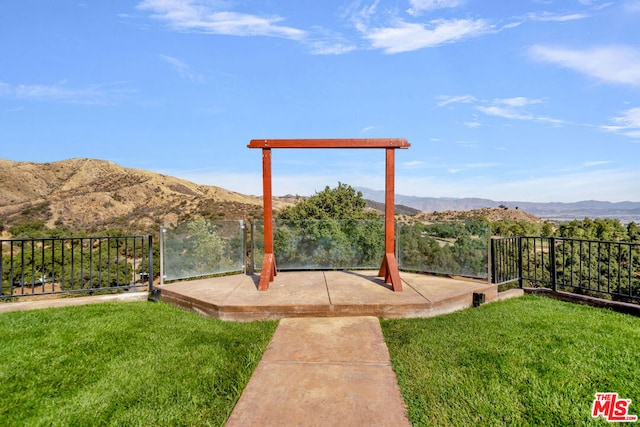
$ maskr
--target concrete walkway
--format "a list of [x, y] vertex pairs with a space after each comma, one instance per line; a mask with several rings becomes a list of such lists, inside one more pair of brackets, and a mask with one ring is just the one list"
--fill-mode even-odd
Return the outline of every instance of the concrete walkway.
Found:
[[405, 405], [400, 393], [378, 319], [373, 317], [291, 318], [282, 319], [262, 359], [244, 391], [227, 423], [227, 427], [248, 426], [391, 426], [396, 427], [411, 426], [407, 418]]
[[140, 301], [144, 301], [148, 299], [148, 292], [135, 292], [76, 297], [59, 297], [55, 295], [48, 298], [40, 299], [37, 297], [32, 297], [24, 298], [25, 301], [0, 303], [0, 313], [7, 312], [29, 310], [80, 305], [93, 304], [118, 301], [123, 302]]

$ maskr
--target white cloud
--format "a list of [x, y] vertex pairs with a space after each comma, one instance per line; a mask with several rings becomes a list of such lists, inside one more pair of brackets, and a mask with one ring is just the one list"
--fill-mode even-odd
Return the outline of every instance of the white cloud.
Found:
[[141, 10], [150, 11], [153, 18], [166, 22], [172, 28], [181, 31], [190, 31], [214, 34], [241, 36], [265, 36], [280, 37], [295, 40], [302, 40], [307, 35], [306, 31], [290, 27], [277, 24], [285, 19], [277, 15], [269, 16], [261, 16], [222, 10], [224, 3], [201, 0], [145, 0], [138, 4], [137, 8]]
[[607, 125], [601, 127], [604, 129], [613, 132], [618, 132], [635, 139], [640, 139], [640, 107], [636, 107], [625, 111], [619, 116], [612, 118], [613, 125]]
[[476, 109], [486, 115], [504, 118], [514, 120], [524, 120], [550, 123], [555, 125], [568, 124], [566, 121], [545, 116], [537, 115], [530, 112], [526, 107], [538, 104], [543, 104], [544, 100], [524, 97], [512, 97], [514, 98], [495, 99], [485, 105], [476, 105]]
[[441, 101], [437, 103], [437, 107], [442, 107], [449, 104], [458, 103], [473, 103], [477, 101], [477, 100], [474, 96], [470, 95], [454, 96], [449, 96], [443, 95], [435, 97]]
[[580, 50], [560, 47], [536, 45], [530, 48], [529, 52], [534, 59], [555, 64], [578, 72], [608, 83], [613, 83], [640, 86], [640, 53], [638, 49], [626, 46], [603, 46]]
[[438, 9], [449, 8], [454, 8], [462, 5], [465, 2], [462, 0], [410, 0], [411, 7], [406, 12], [412, 15], [418, 15], [425, 11], [429, 11]]
[[32, 84], [27, 84], [11, 85], [0, 81], [0, 97], [36, 101], [46, 101], [59, 102], [73, 104], [98, 105], [112, 104], [123, 97], [133, 92], [133, 91], [121, 88], [122, 83], [100, 84], [96, 84], [81, 88], [74, 88], [67, 86], [65, 82], [50, 85]]
[[572, 13], [560, 14], [549, 12], [544, 12], [540, 13], [533, 13], [527, 14], [525, 18], [530, 21], [551, 22], [564, 22], [584, 19], [589, 17], [590, 15], [583, 13]]
[[361, 135], [362, 134], [367, 133], [377, 128], [375, 127], [377, 126], [368, 126], [360, 130]]
[[314, 41], [308, 43], [311, 53], [317, 55], [339, 55], [351, 52], [351, 51], [356, 50], [356, 46], [349, 43], [338, 43], [326, 41]]
[[195, 83], [200, 83], [204, 81], [203, 76], [192, 72], [190, 67], [184, 62], [174, 57], [170, 56], [161, 54], [159, 57], [171, 65], [179, 74], [182, 78], [187, 79]]
[[314, 33], [309, 35], [306, 39], [305, 43], [309, 46], [311, 53], [317, 55], [338, 55], [347, 53], [357, 49], [355, 45], [340, 34], [321, 27], [314, 27]]
[[612, 161], [587, 161], [582, 164], [582, 167], [584, 167], [588, 168], [593, 167], [600, 166], [613, 163]]
[[[527, 107], [546, 103], [542, 99], [522, 97], [500, 98], [494, 99], [490, 101], [480, 100], [471, 95], [464, 95], [462, 96], [437, 96], [436, 99], [440, 100], [437, 104], [438, 108], [455, 103], [459, 103], [474, 104], [473, 108], [488, 116], [500, 117], [512, 120], [525, 120], [549, 123], [555, 125], [571, 124], [564, 120], [534, 114], [529, 111]], [[472, 128], [478, 127], [483, 124], [479, 121], [475, 119], [472, 121], [463, 122], [465, 126]]]
[[533, 116], [526, 114], [524, 114], [514, 109], [510, 108], [502, 107], [494, 105], [488, 106], [476, 106], [477, 110], [487, 115], [500, 117], [510, 119], [530, 120], [533, 119]]
[[383, 49], [387, 53], [391, 54], [410, 51], [452, 43], [479, 36], [494, 30], [484, 19], [460, 19], [448, 20], [440, 19], [432, 21], [427, 24], [411, 23], [399, 20], [392, 26], [372, 29], [361, 27], [364, 37], [370, 41], [373, 48]]
[[278, 37], [297, 41], [307, 46], [313, 55], [335, 55], [344, 54], [357, 49], [355, 45], [341, 35], [321, 27], [314, 27], [312, 31], [304, 30], [280, 24], [286, 19], [277, 15], [261, 15], [235, 12], [230, 10], [227, 2], [211, 0], [144, 0], [138, 4], [137, 9], [151, 12], [151, 17], [164, 22], [172, 29], [177, 31], [194, 32], [216, 35]]
[[640, 107], [636, 107], [628, 110], [621, 116], [614, 118], [615, 122], [626, 128], [640, 128]]
[[524, 97], [515, 97], [511, 98], [498, 99], [493, 102], [499, 104], [503, 104], [510, 107], [523, 107], [528, 105], [539, 104], [544, 102], [539, 99], [531, 99]]

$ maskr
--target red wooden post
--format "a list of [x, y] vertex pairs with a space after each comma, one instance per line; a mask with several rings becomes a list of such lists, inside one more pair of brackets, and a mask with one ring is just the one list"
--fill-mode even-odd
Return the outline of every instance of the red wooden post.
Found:
[[395, 160], [393, 148], [386, 148], [385, 200], [385, 253], [378, 276], [385, 278], [385, 282], [391, 284], [393, 290], [399, 292], [403, 290], [396, 258], [395, 257], [395, 235], [394, 222], [395, 204], [394, 197], [395, 187], [394, 178]]
[[394, 193], [395, 189], [394, 174], [395, 161], [394, 154], [394, 149], [390, 148], [386, 148], [386, 166], [385, 189], [385, 253], [394, 253], [394, 216], [395, 210]]
[[274, 280], [275, 275], [277, 275], [273, 243], [273, 220], [272, 205], [271, 152], [270, 148], [262, 148], [263, 164], [263, 196], [264, 218], [264, 255], [263, 262], [258, 290], [267, 290], [270, 282]]

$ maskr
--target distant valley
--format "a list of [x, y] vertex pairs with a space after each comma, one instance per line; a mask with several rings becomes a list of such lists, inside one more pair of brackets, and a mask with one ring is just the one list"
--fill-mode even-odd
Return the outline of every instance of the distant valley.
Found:
[[[395, 194], [395, 203], [426, 212], [455, 211], [498, 207], [503, 206], [513, 209], [519, 209], [548, 220], [556, 222], [569, 221], [575, 219], [605, 217], [618, 219], [625, 224], [632, 221], [640, 222], [640, 202], [620, 202], [616, 203], [603, 201], [583, 201], [571, 203], [544, 203], [532, 202], [500, 201], [478, 198], [442, 198], [407, 196], [400, 194]], [[384, 191], [362, 187], [355, 188], [362, 192], [364, 198], [384, 203]]]

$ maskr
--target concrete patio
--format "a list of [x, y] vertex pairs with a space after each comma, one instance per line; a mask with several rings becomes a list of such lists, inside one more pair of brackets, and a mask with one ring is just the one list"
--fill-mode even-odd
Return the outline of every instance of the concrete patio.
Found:
[[497, 287], [477, 280], [456, 279], [413, 273], [401, 272], [403, 292], [393, 292], [390, 286], [377, 276], [377, 271], [306, 271], [301, 272], [279, 272], [267, 291], [257, 291], [260, 275], [237, 275], [180, 282], [160, 286], [162, 301], [208, 316], [224, 320], [237, 321], [263, 320], [296, 317], [325, 317], [370, 316], [389, 318], [431, 317], [473, 306], [473, 293], [485, 294], [485, 303], [498, 299]]

